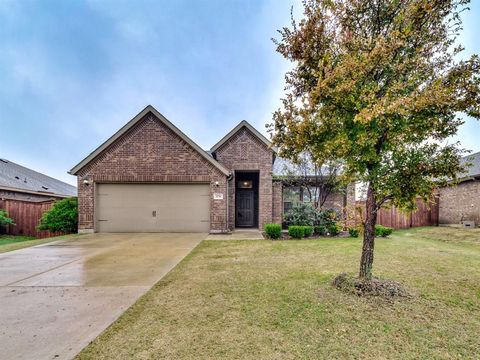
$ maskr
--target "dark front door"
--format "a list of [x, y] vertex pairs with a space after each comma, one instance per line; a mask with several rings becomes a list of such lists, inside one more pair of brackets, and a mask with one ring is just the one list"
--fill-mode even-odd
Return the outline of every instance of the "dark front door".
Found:
[[236, 225], [240, 227], [254, 227], [254, 190], [242, 190], [237, 192], [237, 198]]

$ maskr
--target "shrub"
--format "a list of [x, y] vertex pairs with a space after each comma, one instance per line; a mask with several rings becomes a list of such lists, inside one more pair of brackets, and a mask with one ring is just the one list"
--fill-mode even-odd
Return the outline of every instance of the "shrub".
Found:
[[380, 225], [376, 225], [375, 228], [375, 236], [386, 237], [392, 234], [393, 230], [393, 228], [388, 227]]
[[59, 231], [67, 233], [72, 233], [77, 231], [78, 221], [78, 203], [76, 198], [68, 198], [56, 202], [51, 209], [44, 213], [40, 221], [38, 228], [40, 230], [47, 230], [53, 232]]
[[300, 239], [304, 237], [304, 226], [300, 226], [292, 225], [288, 227], [288, 232], [291, 238], [298, 239]]
[[357, 228], [351, 227], [349, 228], [348, 229], [348, 230], [350, 237], [357, 238], [358, 238], [359, 234], [359, 230]]
[[276, 239], [280, 238], [282, 229], [280, 224], [270, 223], [272, 224], [266, 224], [265, 227], [265, 232], [269, 239]]
[[340, 216], [337, 210], [333, 209], [326, 209], [321, 211], [320, 211], [317, 218], [318, 224], [319, 225], [323, 225], [327, 227], [333, 224], [338, 220], [340, 219]]
[[327, 232], [328, 232], [330, 236], [337, 236], [340, 232], [342, 228], [341, 224], [335, 222], [327, 226]]
[[327, 230], [326, 227], [327, 226], [321, 225], [317, 225], [319, 226], [315, 226], [315, 233], [321, 236], [326, 235]]
[[312, 226], [303, 226], [304, 230], [304, 237], [310, 237], [313, 233], [314, 227]]
[[288, 226], [292, 225], [299, 226], [312, 226], [316, 224], [319, 216], [318, 210], [314, 208], [311, 204], [305, 203], [295, 204], [285, 215], [284, 218], [285, 222]]
[[9, 225], [15, 225], [14, 221], [10, 218], [8, 213], [6, 210], [2, 209], [0, 209], [0, 226]]

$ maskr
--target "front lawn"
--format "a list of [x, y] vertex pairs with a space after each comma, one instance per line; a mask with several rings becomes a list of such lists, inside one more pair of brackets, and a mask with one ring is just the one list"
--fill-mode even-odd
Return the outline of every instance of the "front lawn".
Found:
[[362, 244], [360, 239], [343, 238], [310, 240], [270, 241], [204, 241], [184, 260], [78, 356], [82, 359], [114, 358], [222, 359], [426, 359], [480, 358], [480, 231], [443, 228], [422, 228], [395, 232], [390, 238], [376, 240], [375, 275], [401, 282], [414, 294], [413, 298], [390, 302], [384, 300], [360, 298], [337, 291], [330, 284], [334, 276], [343, 271], [356, 273]]
[[39, 239], [34, 238], [36, 237], [24, 236], [4, 235], [0, 235], [0, 253], [2, 253], [20, 249], [23, 248], [42, 244], [47, 243], [53, 241], [64, 239], [64, 238], [73, 236], [75, 235], [66, 235], [47, 238]]

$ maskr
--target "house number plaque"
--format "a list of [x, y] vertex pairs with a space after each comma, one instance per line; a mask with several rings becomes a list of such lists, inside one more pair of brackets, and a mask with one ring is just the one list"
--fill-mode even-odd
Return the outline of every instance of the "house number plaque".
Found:
[[216, 200], [223, 200], [223, 193], [214, 193], [213, 195], [213, 199]]

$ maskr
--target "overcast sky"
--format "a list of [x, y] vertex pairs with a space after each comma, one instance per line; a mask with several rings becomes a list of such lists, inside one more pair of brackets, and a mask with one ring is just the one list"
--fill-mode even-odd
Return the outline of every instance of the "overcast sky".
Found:
[[[140, 1], [0, 0], [0, 153], [0, 158], [5, 158], [75, 185], [75, 178], [67, 174], [69, 170], [146, 106], [150, 103], [202, 147], [208, 149], [241, 120], [246, 119], [263, 132], [283, 93], [284, 75], [289, 66], [276, 51], [270, 37], [276, 37], [276, 30], [289, 23], [290, 7], [294, 1], [296, 14], [302, 12], [298, 2], [291, 0], [238, 0]], [[480, 3], [475, 0], [471, 11], [464, 17], [465, 28], [462, 38], [467, 54], [480, 53]], [[480, 152], [480, 124], [469, 119], [457, 135], [463, 146]]]

